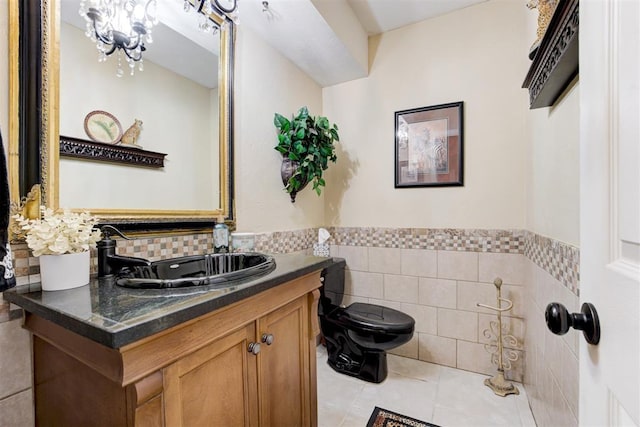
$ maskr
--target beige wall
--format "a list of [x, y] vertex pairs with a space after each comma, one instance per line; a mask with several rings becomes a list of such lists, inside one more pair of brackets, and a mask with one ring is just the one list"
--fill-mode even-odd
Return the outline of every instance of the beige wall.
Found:
[[217, 120], [217, 111], [210, 111], [211, 90], [150, 61], [145, 61], [143, 73], [137, 70], [133, 76], [129, 75], [127, 63], [122, 59], [125, 75], [116, 77], [117, 54], [111, 55], [104, 64], [97, 61], [98, 54], [94, 44], [76, 27], [61, 23], [60, 74], [60, 135], [88, 139], [84, 129], [84, 118], [92, 110], [102, 110], [111, 113], [120, 121], [124, 133], [137, 118], [143, 122], [138, 144], [148, 150], [167, 154], [164, 167], [157, 169], [66, 159], [60, 160], [60, 207], [69, 207], [126, 209], [211, 210], [218, 208], [218, 170], [210, 165], [217, 164], [218, 146], [211, 143], [219, 137], [210, 133], [214, 129], [207, 123]]
[[[579, 243], [579, 110], [580, 95], [579, 81], [577, 77], [552, 107], [529, 110], [527, 114], [527, 133], [528, 143], [525, 157], [526, 215], [525, 228], [538, 234], [578, 247]], [[536, 39], [537, 14], [535, 9], [527, 15], [526, 30], [530, 41]]]
[[[354, 226], [488, 228], [523, 228], [525, 219], [524, 160], [526, 143], [527, 93], [521, 87], [529, 62], [525, 55], [530, 43], [524, 32], [516, 30], [526, 25], [528, 10], [519, 2], [498, 0], [484, 3], [370, 38], [370, 77], [324, 88], [324, 113], [340, 127], [338, 167], [330, 170], [327, 186], [326, 220], [329, 225]], [[394, 189], [394, 112], [400, 110], [464, 100], [464, 187]]]
[[531, 110], [529, 114], [530, 140], [527, 157], [527, 213], [526, 228], [531, 231], [579, 247], [579, 100], [579, 82], [575, 82], [553, 107]]
[[[576, 247], [580, 245], [579, 232], [579, 116], [580, 86], [577, 78], [553, 107], [530, 110], [528, 114], [528, 139], [526, 159], [526, 229], [539, 235], [551, 238], [555, 246], [560, 246], [564, 243]], [[540, 426], [577, 426], [579, 385], [578, 364], [578, 345], [579, 333], [573, 330], [561, 337], [549, 333], [543, 320], [546, 306], [551, 302], [561, 302], [572, 312], [579, 311], [579, 297], [552, 275], [550, 267], [534, 263], [532, 253], [527, 253], [526, 298], [530, 303], [526, 305], [525, 317], [526, 325], [526, 357], [525, 386], [536, 422]], [[535, 21], [529, 20], [530, 34], [535, 34]]]
[[273, 148], [277, 142], [277, 136], [273, 121], [275, 111], [289, 117], [305, 104], [313, 115], [320, 115], [322, 111], [322, 92], [320, 87], [298, 68], [244, 26], [239, 26], [236, 50], [235, 99], [235, 193], [238, 231], [259, 232], [281, 230], [293, 230], [324, 225], [324, 193], [319, 197], [308, 187], [298, 194], [295, 204], [291, 203], [282, 183], [280, 175], [281, 155]]

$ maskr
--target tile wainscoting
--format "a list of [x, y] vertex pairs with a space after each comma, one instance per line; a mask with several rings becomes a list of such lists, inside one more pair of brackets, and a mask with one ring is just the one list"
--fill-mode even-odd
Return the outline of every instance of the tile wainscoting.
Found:
[[514, 349], [520, 358], [507, 373], [507, 377], [524, 383], [538, 426], [577, 426], [579, 382], [577, 358], [579, 333], [573, 330], [561, 337], [551, 334], [546, 328], [544, 313], [547, 304], [554, 301], [561, 302], [572, 312], [579, 311], [579, 274], [580, 252], [578, 248], [530, 231], [332, 228], [332, 255], [346, 258], [348, 263], [347, 284], [348, 302], [362, 301], [391, 306], [411, 314], [417, 321], [416, 335], [412, 341], [394, 352], [400, 355], [485, 374], [496, 373], [483, 346], [487, 341], [483, 333], [495, 316], [487, 310], [476, 307], [476, 302], [495, 305], [494, 277], [499, 276], [504, 280], [503, 296], [513, 300], [514, 308], [505, 319], [510, 332], [521, 344]]
[[554, 426], [578, 426], [579, 377], [578, 344], [582, 333], [572, 329], [566, 335], [558, 336], [551, 333], [546, 327], [544, 313], [546, 306], [551, 302], [559, 302], [565, 305], [570, 312], [579, 312], [579, 269], [580, 249], [527, 231], [525, 256], [526, 280], [525, 286], [527, 303], [525, 309], [526, 331], [526, 347], [525, 386], [536, 422], [539, 427]]
[[[495, 306], [495, 276], [504, 279], [503, 297], [514, 300], [514, 309], [504, 317], [507, 328], [520, 342], [513, 349], [520, 358], [506, 374], [511, 379], [524, 382], [538, 426], [577, 425], [578, 403], [578, 335], [574, 330], [559, 338], [547, 331], [544, 321], [544, 309], [550, 301], [561, 301], [572, 312], [579, 308], [579, 249], [529, 231], [517, 230], [427, 229], [342, 227], [330, 227], [331, 255], [347, 259], [347, 302], [364, 301], [386, 305], [406, 312], [416, 318], [416, 333], [413, 340], [395, 352], [400, 355], [484, 374], [496, 373], [484, 346], [488, 341], [483, 332], [496, 317], [491, 311], [476, 306], [477, 302]], [[33, 425], [31, 398], [30, 341], [28, 335], [20, 326], [21, 311], [0, 299], [0, 355], [3, 359], [0, 375], [3, 379], [0, 389], [0, 414], [18, 425]], [[118, 254], [156, 259], [169, 256], [191, 255], [208, 252], [213, 245], [210, 233], [197, 234], [117, 242]], [[256, 234], [256, 250], [269, 253], [311, 252], [318, 228]], [[12, 245], [19, 286], [40, 281], [38, 259], [32, 256], [24, 244]], [[92, 272], [96, 272], [96, 258], [92, 255]]]
[[495, 335], [491, 333], [490, 323], [496, 319], [495, 312], [475, 305], [479, 303], [496, 306], [496, 289], [493, 283], [498, 276], [503, 279], [502, 296], [514, 301], [514, 308], [503, 316], [503, 325], [519, 342], [510, 348], [518, 357], [506, 374], [509, 379], [523, 381], [524, 359], [523, 348], [525, 336], [524, 305], [525, 266], [524, 261], [525, 233], [517, 230], [332, 228], [331, 255], [347, 259], [346, 304], [353, 302], [368, 302], [392, 307], [407, 313], [416, 319], [416, 333], [411, 341], [392, 352], [402, 356], [485, 374], [494, 374], [496, 369], [486, 348]]

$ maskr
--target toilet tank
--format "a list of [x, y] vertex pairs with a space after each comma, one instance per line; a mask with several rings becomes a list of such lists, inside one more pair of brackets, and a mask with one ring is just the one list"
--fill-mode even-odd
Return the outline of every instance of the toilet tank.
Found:
[[323, 279], [323, 285], [321, 289], [321, 304], [324, 305], [328, 303], [338, 307], [341, 304], [343, 299], [345, 286], [345, 271], [346, 261], [341, 258], [333, 258], [333, 263], [321, 271], [321, 276]]

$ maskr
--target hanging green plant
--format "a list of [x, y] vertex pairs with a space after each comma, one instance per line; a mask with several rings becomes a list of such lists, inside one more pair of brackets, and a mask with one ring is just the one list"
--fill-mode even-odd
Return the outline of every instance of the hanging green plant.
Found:
[[339, 141], [338, 126], [330, 123], [326, 117], [319, 116], [315, 117], [310, 115], [306, 106], [299, 109], [296, 115], [290, 120], [275, 112], [274, 124], [278, 131], [278, 145], [274, 148], [283, 155], [283, 160], [281, 173], [285, 190], [291, 195], [291, 201], [295, 203], [295, 197], [298, 191], [302, 190], [309, 182], [313, 182], [313, 189], [320, 196], [322, 187], [326, 185], [323, 176], [323, 171], [327, 169], [329, 161], [335, 162], [336, 158], [334, 142]]

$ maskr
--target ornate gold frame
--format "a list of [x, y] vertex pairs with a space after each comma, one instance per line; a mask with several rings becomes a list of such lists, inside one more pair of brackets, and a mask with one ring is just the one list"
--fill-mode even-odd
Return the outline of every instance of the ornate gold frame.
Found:
[[[40, 185], [35, 185], [30, 193], [33, 200], [27, 200], [26, 195], [20, 194], [19, 183], [19, 131], [20, 115], [25, 113], [19, 111], [19, 36], [20, 26], [18, 1], [9, 1], [9, 33], [10, 37], [9, 82], [10, 121], [9, 126], [9, 169], [12, 204], [30, 216], [39, 215], [39, 204], [56, 209], [60, 208], [59, 202], [59, 53], [60, 5], [59, 0], [41, 0], [42, 48], [42, 83], [40, 93], [42, 105], [40, 150], [41, 160]], [[223, 217], [228, 224], [234, 225], [232, 169], [232, 130], [233, 56], [235, 28], [232, 22], [212, 12], [210, 18], [220, 25], [221, 49], [221, 58], [219, 95], [220, 163], [220, 208], [211, 211], [195, 210], [138, 210], [116, 209], [91, 209], [91, 213], [108, 222], [193, 222], [192, 228], [198, 228], [197, 223], [211, 221]], [[83, 210], [79, 207], [72, 210]]]

